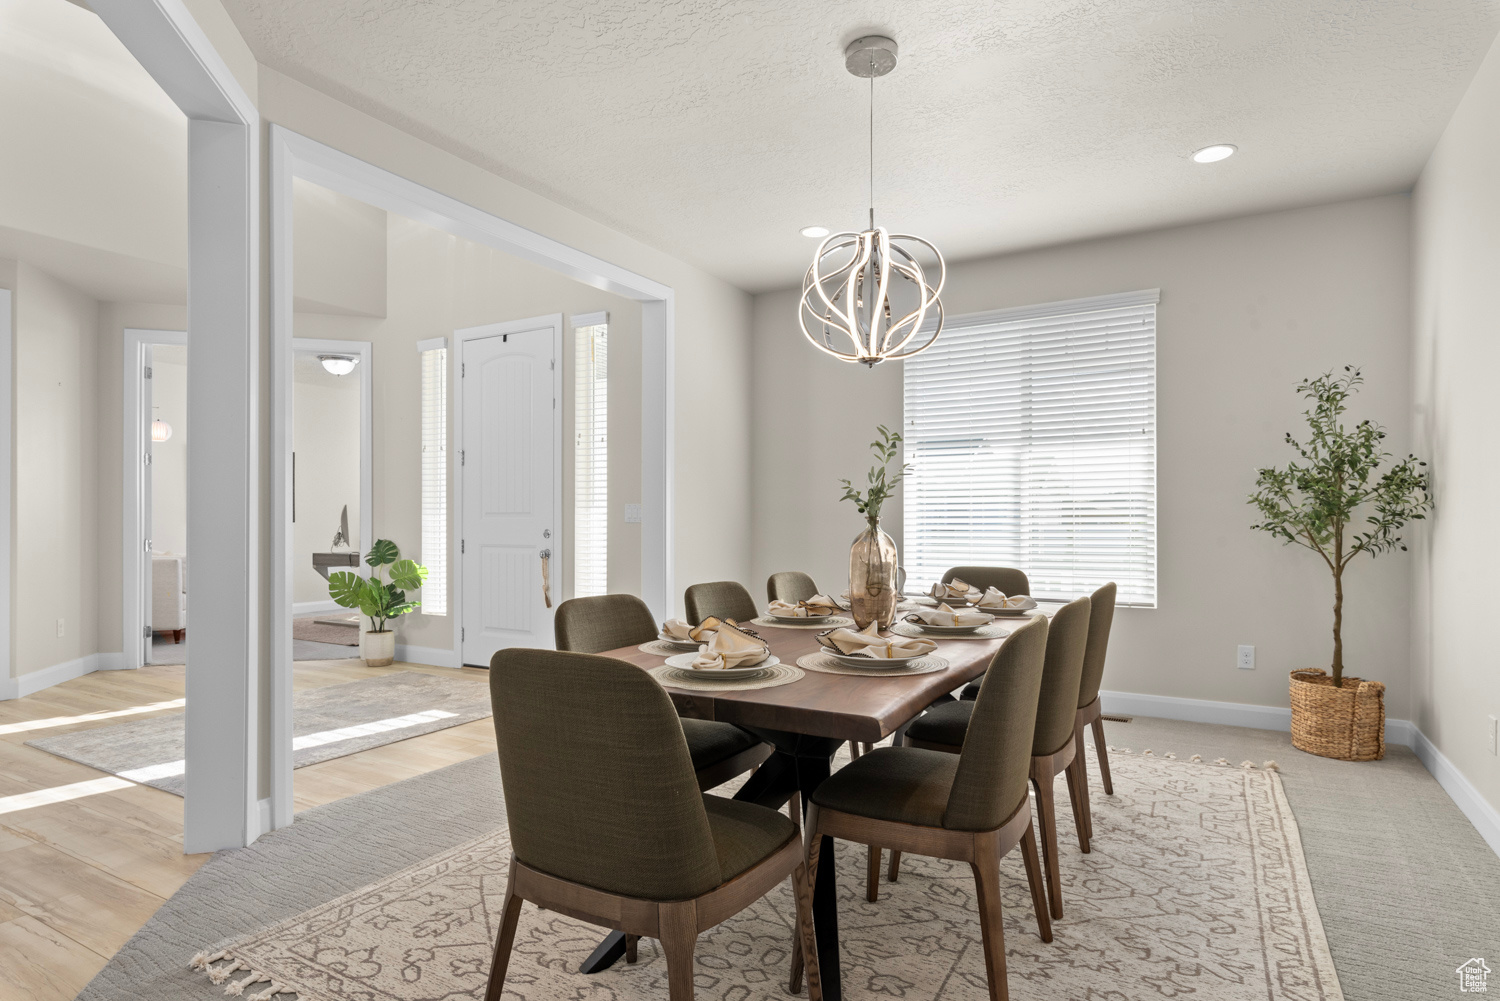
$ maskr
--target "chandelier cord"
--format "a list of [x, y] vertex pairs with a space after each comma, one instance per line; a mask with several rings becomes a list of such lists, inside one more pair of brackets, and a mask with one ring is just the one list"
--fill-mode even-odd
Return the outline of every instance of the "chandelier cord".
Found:
[[875, 75], [874, 70], [874, 57], [872, 52], [870, 59], [871, 71], [869, 79], [870, 86], [869, 91], [869, 209], [870, 229], [874, 230], [873, 195], [873, 96]]

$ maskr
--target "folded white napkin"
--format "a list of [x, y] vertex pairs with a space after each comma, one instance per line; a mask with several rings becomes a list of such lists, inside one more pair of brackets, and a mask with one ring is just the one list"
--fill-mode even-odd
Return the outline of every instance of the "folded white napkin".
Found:
[[941, 603], [934, 608], [918, 608], [913, 612], [924, 624], [939, 626], [976, 626], [983, 625], [991, 621], [993, 617], [987, 613], [966, 608], [956, 610], [945, 603]]
[[673, 640], [684, 641], [691, 640], [693, 627], [683, 620], [676, 618], [671, 618], [662, 624], [661, 635]]
[[976, 606], [982, 610], [1028, 609], [1037, 607], [1037, 602], [1027, 595], [1008, 596], [994, 587], [988, 587]]
[[971, 601], [978, 597], [980, 593], [977, 588], [959, 579], [955, 578], [947, 583], [935, 583], [929, 593], [930, 596], [940, 601]]
[[837, 613], [839, 607], [830, 596], [818, 594], [804, 601], [792, 603], [775, 600], [771, 601], [768, 607], [769, 614], [773, 616], [802, 618], [832, 615]]
[[727, 622], [721, 622], [716, 628], [690, 666], [695, 670], [713, 670], [752, 666], [766, 660], [769, 655], [769, 648], [763, 641], [744, 632]]
[[819, 635], [818, 642], [828, 650], [848, 656], [863, 656], [875, 659], [904, 659], [918, 657], [933, 652], [938, 645], [929, 639], [905, 637], [895, 635], [884, 637], [878, 634], [878, 623], [872, 622], [862, 630], [856, 631], [846, 627], [833, 630], [828, 635]]

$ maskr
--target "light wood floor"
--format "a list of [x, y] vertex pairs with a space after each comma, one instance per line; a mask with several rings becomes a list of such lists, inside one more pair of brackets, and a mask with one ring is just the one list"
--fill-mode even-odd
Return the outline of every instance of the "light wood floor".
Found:
[[[182, 854], [182, 798], [147, 786], [138, 786], [0, 814], [0, 1001], [62, 1001], [73, 998], [116, 951], [209, 856]], [[298, 769], [294, 774], [295, 809], [300, 811], [496, 750], [492, 722], [484, 719]], [[0, 725], [145, 705], [184, 697], [184, 668], [179, 665], [92, 674], [17, 700], [0, 702]], [[165, 711], [0, 735], [0, 797], [101, 778], [107, 774], [24, 745], [27, 740], [181, 710]], [[298, 690], [408, 670], [453, 676], [454, 670], [406, 664], [373, 669], [358, 661], [297, 662], [293, 679]], [[483, 681], [488, 672], [465, 668], [459, 673]]]

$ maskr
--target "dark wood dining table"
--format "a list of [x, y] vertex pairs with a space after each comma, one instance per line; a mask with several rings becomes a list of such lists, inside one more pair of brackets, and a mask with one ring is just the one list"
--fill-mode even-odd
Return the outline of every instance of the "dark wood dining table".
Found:
[[[875, 673], [863, 676], [839, 675], [807, 670], [799, 681], [771, 688], [715, 692], [666, 688], [682, 716], [734, 723], [751, 730], [774, 745], [775, 751], [733, 797], [779, 809], [798, 791], [805, 811], [811, 793], [830, 775], [833, 755], [845, 741], [873, 743], [893, 734], [932, 704], [982, 675], [1005, 639], [937, 639], [936, 655], [949, 662], [945, 670], [919, 675], [887, 676]], [[834, 842], [824, 837], [815, 885], [813, 914], [825, 1001], [840, 1001], [841, 989]], [[754, 623], [749, 625], [784, 664], [795, 665], [800, 657], [819, 650], [815, 629], [778, 627]], [[584, 972], [599, 972], [623, 954], [623, 936], [613, 933], [584, 966]], [[649, 669], [664, 664], [665, 656], [645, 653], [633, 646], [609, 651], [604, 654]], [[996, 623], [1013, 630], [1026, 621], [1001, 619]]]

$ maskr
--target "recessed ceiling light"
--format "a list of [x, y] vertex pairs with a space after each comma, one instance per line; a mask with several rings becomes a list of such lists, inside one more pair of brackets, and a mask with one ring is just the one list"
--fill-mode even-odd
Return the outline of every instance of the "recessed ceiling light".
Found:
[[1215, 144], [1200, 149], [1191, 154], [1191, 159], [1198, 163], [1211, 163], [1225, 159], [1233, 155], [1237, 150], [1236, 146], [1228, 144]]
[[821, 226], [809, 226], [801, 229], [800, 234], [805, 237], [810, 238], [822, 238], [828, 236], [830, 231], [827, 227]]

